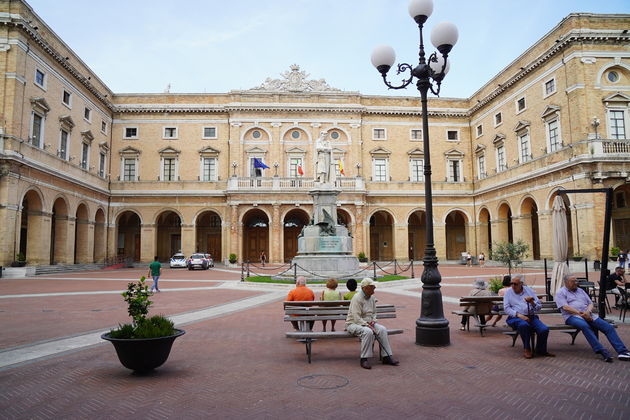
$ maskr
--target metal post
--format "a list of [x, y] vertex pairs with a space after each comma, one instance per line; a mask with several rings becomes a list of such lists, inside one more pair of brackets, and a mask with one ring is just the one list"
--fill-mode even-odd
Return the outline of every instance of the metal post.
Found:
[[250, 262], [251, 261], [247, 260], [247, 278], [251, 277], [250, 276]]
[[415, 278], [414, 270], [413, 261], [414, 263], [413, 258], [410, 262], [411, 268], [411, 278]]
[[397, 261], [395, 258], [394, 263], [394, 275], [397, 275]]
[[548, 302], [549, 301], [551, 300], [550, 287], [550, 280], [548, 280], [548, 273], [547, 258], [544, 258], [544, 272], [545, 280], [544, 278], [545, 284], [545, 288]]
[[373, 265], [373, 278], [375, 282], [377, 280], [376, 269], [376, 263], [374, 260]]
[[294, 275], [293, 273], [294, 279], [294, 284], [298, 283], [297, 282], [297, 263], [294, 263], [293, 265], [294, 271]]
[[244, 282], [244, 264], [241, 264], [241, 282]]
[[589, 281], [588, 270], [588, 262], [587, 258], [584, 258], [585, 272], [585, 276], [587, 281]]

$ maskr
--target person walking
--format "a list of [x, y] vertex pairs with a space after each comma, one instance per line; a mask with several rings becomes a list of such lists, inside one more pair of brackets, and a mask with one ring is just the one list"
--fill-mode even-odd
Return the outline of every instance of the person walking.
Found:
[[262, 250], [260, 256], [260, 261], [262, 266], [264, 267], [267, 259], [266, 255], [264, 250]]
[[162, 269], [160, 262], [158, 260], [158, 256], [154, 256], [154, 261], [150, 263], [148, 272], [148, 276], [152, 277], [153, 281], [150, 291], [152, 292], [155, 290], [158, 292], [160, 292], [158, 285], [158, 282], [161, 275]]

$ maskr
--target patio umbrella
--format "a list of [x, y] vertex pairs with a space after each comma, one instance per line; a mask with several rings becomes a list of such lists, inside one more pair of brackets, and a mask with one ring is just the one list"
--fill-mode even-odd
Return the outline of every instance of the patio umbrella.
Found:
[[568, 250], [568, 240], [566, 214], [566, 210], [563, 201], [560, 196], [556, 196], [553, 203], [552, 210], [553, 240], [552, 244], [553, 246], [554, 261], [555, 261], [551, 277], [551, 283], [550, 290], [551, 294], [555, 296], [556, 292], [563, 286], [562, 277], [569, 272], [569, 268], [567, 264]]

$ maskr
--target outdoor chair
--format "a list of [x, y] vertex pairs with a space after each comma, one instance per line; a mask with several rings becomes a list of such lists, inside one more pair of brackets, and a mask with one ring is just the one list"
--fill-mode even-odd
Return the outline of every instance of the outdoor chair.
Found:
[[630, 304], [630, 283], [626, 283], [624, 288], [618, 287], [621, 294], [620, 304], [621, 304], [620, 314], [619, 319], [623, 322], [625, 322], [626, 313]]
[[582, 289], [588, 294], [592, 301], [594, 305], [597, 305], [597, 300], [595, 288], [595, 283], [590, 281], [578, 281], [578, 286]]

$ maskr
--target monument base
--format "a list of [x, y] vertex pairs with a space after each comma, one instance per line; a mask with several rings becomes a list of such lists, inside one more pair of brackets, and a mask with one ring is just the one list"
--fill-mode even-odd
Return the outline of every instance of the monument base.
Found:
[[368, 276], [364, 271], [360, 271], [358, 258], [353, 255], [342, 255], [336, 254], [328, 255], [323, 254], [319, 255], [299, 255], [293, 258], [293, 263], [298, 265], [296, 272], [298, 276], [301, 275], [313, 280], [322, 279], [329, 277], [338, 279], [343, 278], [360, 278]]

